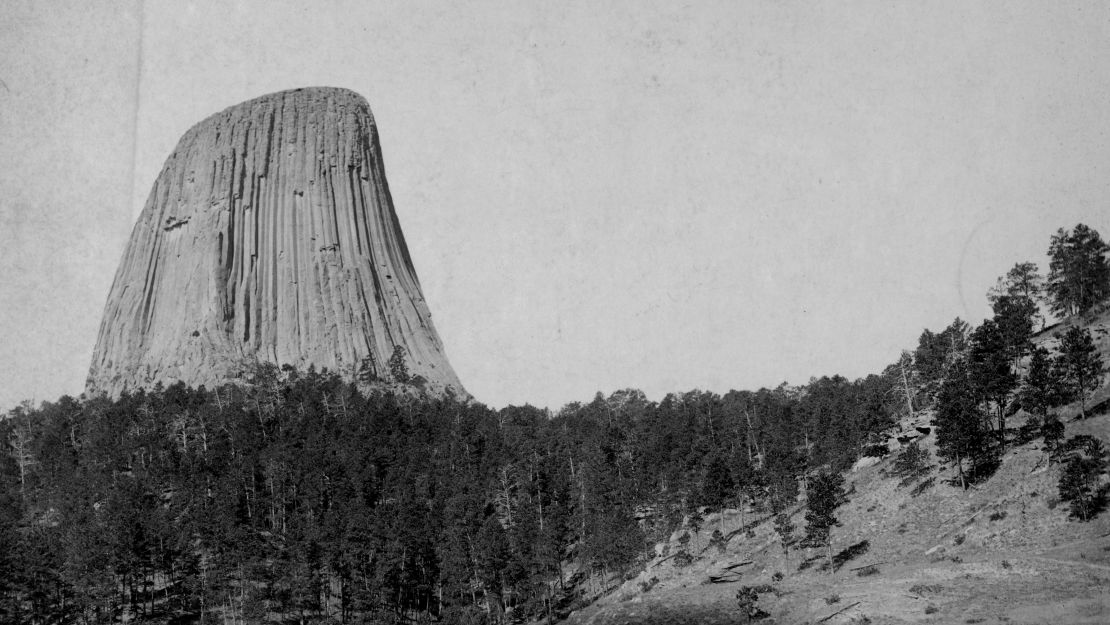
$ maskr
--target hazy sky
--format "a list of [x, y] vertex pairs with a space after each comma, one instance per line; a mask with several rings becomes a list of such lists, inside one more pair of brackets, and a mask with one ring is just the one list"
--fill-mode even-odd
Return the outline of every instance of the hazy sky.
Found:
[[166, 156], [186, 128], [213, 112], [263, 93], [313, 84], [347, 87], [367, 96], [377, 120], [396, 209], [446, 352], [467, 389], [491, 406], [526, 402], [553, 407], [631, 385], [655, 399], [672, 390], [754, 388], [834, 373], [855, 377], [879, 370], [927, 328], [940, 329], [957, 315], [978, 322], [989, 312], [983, 294], [1016, 260], [1042, 264], [1051, 232], [1083, 221], [1110, 237], [1110, 3], [840, 2], [311, 2], [53, 2], [6, 0], [0, 20], [0, 410], [25, 399], [50, 400], [82, 389], [108, 289], [131, 227]]

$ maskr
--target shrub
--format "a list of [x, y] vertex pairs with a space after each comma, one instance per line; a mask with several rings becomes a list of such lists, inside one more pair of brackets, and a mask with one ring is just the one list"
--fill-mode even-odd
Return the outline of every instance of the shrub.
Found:
[[940, 593], [944, 588], [938, 584], [918, 584], [913, 586], [908, 591], [913, 594], [922, 595], [929, 593]]
[[776, 571], [772, 576], [772, 581], [777, 582], [782, 581], [783, 578], [784, 580], [784, 574], [781, 572]]
[[966, 535], [964, 534], [958, 534], [954, 539], [954, 544], [958, 546], [962, 544], [966, 539]]
[[1035, 418], [1030, 418], [1021, 426], [1017, 430], [1014, 443], [1019, 445], [1027, 443], [1036, 438], [1041, 428], [1039, 420]]
[[1002, 560], [1001, 563], [1002, 568], [1007, 570], [1012, 568], [1012, 564], [1007, 560]]
[[841, 597], [837, 594], [833, 594], [823, 599], [827, 605], [831, 605], [839, 602]]
[[869, 445], [864, 448], [862, 455], [866, 457], [875, 457], [882, 458], [889, 454], [889, 450], [886, 444], [876, 444], [874, 445]]
[[930, 456], [927, 450], [921, 448], [916, 440], [907, 446], [897, 457], [892, 468], [892, 473], [903, 480], [899, 486], [904, 486], [913, 480], [923, 475], [929, 471]]
[[1001, 520], [1007, 517], [1007, 513], [1004, 509], [993, 513], [989, 517], [989, 521], [993, 522]]
[[719, 529], [715, 529], [710, 539], [709, 544], [710, 547], [715, 547], [719, 553], [724, 553], [727, 546], [727, 541]]
[[694, 562], [694, 558], [686, 551], [680, 551], [674, 556], [673, 561], [675, 568], [683, 568], [688, 566]]
[[640, 587], [642, 592], [646, 593], [650, 591], [653, 587], [659, 583], [659, 579], [654, 576], [646, 581], [640, 582]]
[[769, 616], [768, 613], [760, 609], [757, 605], [759, 594], [773, 591], [770, 586], [743, 586], [738, 589], [736, 596], [737, 603], [742, 613], [747, 618], [748, 622], [765, 618]]
[[939, 610], [940, 609], [935, 606], [931, 605], [927, 605], [924, 611], [926, 615], [927, 614], [932, 614], [938, 612]]
[[875, 565], [870, 565], [860, 569], [857, 573], [857, 576], [864, 577], [874, 575], [879, 573], [879, 568]]

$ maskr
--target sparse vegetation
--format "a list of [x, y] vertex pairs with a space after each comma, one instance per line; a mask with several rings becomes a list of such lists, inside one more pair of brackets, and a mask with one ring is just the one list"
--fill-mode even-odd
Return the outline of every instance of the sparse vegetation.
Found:
[[933, 614], [939, 611], [939, 608], [933, 605], [927, 605], [923, 612], [926, 614]]
[[824, 598], [826, 605], [832, 605], [840, 602], [841, 598], [838, 594], [833, 594]]
[[936, 584], [918, 584], [909, 588], [909, 592], [917, 595], [932, 594], [936, 594], [943, 591], [943, 586]]
[[643, 593], [648, 593], [659, 583], [659, 579], [653, 575], [649, 580], [643, 581], [639, 584], [640, 588]]
[[865, 577], [877, 574], [881, 571], [876, 565], [869, 565], [862, 568], [857, 571], [857, 576], [861, 577]]
[[929, 472], [930, 457], [928, 451], [922, 448], [916, 440], [901, 451], [896, 459], [892, 468], [892, 473], [901, 479], [899, 486], [904, 487]]

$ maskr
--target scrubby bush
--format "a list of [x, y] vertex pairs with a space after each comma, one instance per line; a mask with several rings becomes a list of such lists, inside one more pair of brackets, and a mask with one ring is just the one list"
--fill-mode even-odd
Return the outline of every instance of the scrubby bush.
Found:
[[875, 457], [882, 458], [889, 454], [889, 450], [886, 444], [875, 444], [873, 445], [869, 445], [864, 448], [862, 454], [865, 457]]
[[757, 602], [761, 593], [773, 592], [773, 589], [769, 586], [743, 586], [738, 589], [736, 596], [737, 603], [742, 615], [747, 622], [763, 619], [769, 617], [768, 613], [758, 607]]
[[725, 537], [719, 529], [715, 529], [709, 541], [709, 546], [717, 549], [718, 553], [724, 553], [727, 546], [727, 541]]
[[870, 565], [860, 569], [857, 573], [857, 576], [864, 577], [874, 575], [880, 572], [879, 568], [875, 565]]
[[930, 454], [915, 441], [907, 446], [898, 456], [892, 468], [893, 474], [901, 479], [900, 487], [905, 486], [929, 471]]

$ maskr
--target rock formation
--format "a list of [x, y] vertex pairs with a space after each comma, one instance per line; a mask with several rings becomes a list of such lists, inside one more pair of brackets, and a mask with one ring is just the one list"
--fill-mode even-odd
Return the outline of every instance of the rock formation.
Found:
[[251, 361], [325, 368], [352, 378], [361, 367], [381, 379], [390, 379], [389, 359], [400, 345], [410, 375], [423, 377], [431, 391], [466, 394], [446, 357], [431, 319], [391, 200], [374, 119], [364, 98], [350, 91], [332, 88], [305, 88], [263, 96], [216, 113], [186, 132], [164, 165], [132, 233], [108, 297], [87, 382], [87, 391], [112, 395], [161, 382], [212, 385], [237, 376]]

